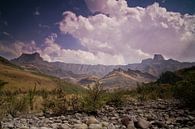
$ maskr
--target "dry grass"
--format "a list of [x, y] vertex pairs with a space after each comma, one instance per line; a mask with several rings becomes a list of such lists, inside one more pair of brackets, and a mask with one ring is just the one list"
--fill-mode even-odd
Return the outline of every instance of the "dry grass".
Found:
[[23, 70], [14, 68], [9, 66], [1, 65], [0, 63], [0, 80], [2, 80], [9, 83], [4, 86], [4, 90], [9, 90], [13, 91], [18, 90], [27, 91], [31, 89], [35, 86], [37, 87], [37, 90], [43, 90], [41, 89], [49, 90], [49, 91], [53, 90], [57, 87], [57, 83], [55, 81], [48, 77], [36, 74], [31, 73]]

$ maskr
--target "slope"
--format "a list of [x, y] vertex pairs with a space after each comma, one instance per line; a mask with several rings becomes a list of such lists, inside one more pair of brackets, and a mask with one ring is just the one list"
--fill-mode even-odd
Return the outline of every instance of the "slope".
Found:
[[125, 88], [132, 89], [138, 86], [137, 85], [137, 84], [142, 83], [147, 83], [155, 80], [156, 78], [153, 76], [147, 73], [143, 73], [137, 70], [132, 70], [128, 69], [126, 72], [125, 70], [118, 68], [120, 69], [116, 69], [111, 72], [104, 77], [100, 80], [102, 82], [103, 86], [110, 89], [113, 88]]
[[27, 70], [23, 69], [18, 66], [14, 65], [4, 58], [2, 57], [0, 57], [0, 80], [8, 83], [2, 88], [5, 90], [14, 91], [18, 90], [22, 91], [26, 91], [30, 89], [33, 89], [36, 85], [37, 90], [45, 90], [50, 91], [59, 88], [63, 88], [64, 90], [69, 92], [70, 91], [77, 90], [75, 89], [81, 90], [81, 87], [66, 82], [54, 77], [42, 74], [32, 70]]

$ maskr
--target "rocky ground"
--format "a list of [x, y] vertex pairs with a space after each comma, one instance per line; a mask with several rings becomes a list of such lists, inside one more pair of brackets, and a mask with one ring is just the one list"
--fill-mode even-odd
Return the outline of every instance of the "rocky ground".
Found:
[[100, 110], [96, 116], [92, 116], [84, 113], [75, 113], [71, 115], [63, 115], [56, 117], [48, 117], [37, 115], [32, 115], [22, 116], [15, 118], [9, 116], [5, 118], [1, 123], [3, 129], [61, 129], [195, 129], [195, 111], [191, 111], [188, 109], [180, 107], [177, 102], [173, 101], [158, 100], [158, 101], [145, 102], [145, 103], [138, 102], [134, 102], [130, 103], [125, 106], [118, 108], [111, 106], [106, 106]]

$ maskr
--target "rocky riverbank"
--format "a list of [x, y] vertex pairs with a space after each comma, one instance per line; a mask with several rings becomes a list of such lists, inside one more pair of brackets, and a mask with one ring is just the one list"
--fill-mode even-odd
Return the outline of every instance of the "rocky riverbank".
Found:
[[181, 107], [178, 102], [174, 101], [156, 100], [158, 101], [142, 102], [131, 102], [121, 107], [116, 107], [108, 105], [104, 107], [100, 110], [98, 112], [95, 116], [84, 113], [75, 113], [67, 115], [63, 115], [55, 117], [46, 117], [43, 115], [30, 115], [22, 116], [14, 118], [10, 116], [4, 118], [1, 123], [3, 129], [61, 129], [195, 129], [195, 111], [192, 111], [189, 109]]

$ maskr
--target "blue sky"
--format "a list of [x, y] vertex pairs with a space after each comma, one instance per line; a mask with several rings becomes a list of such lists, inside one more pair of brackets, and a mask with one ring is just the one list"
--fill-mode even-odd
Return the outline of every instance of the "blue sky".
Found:
[[[4, 56], [8, 58], [12, 58], [19, 55], [17, 52], [10, 52], [10, 50], [6, 51], [1, 49], [6, 47], [8, 47], [17, 42], [20, 42], [24, 44], [36, 44], [36, 47], [40, 50], [45, 45], [43, 45], [48, 37], [53, 38], [51, 35], [56, 33], [55, 43], [59, 45], [61, 49], [69, 50], [79, 50], [89, 52], [89, 51], [94, 54], [98, 54], [98, 51], [92, 50], [87, 45], [87, 47], [81, 43], [81, 39], [74, 34], [70, 32], [63, 33], [65, 32], [59, 28], [59, 23], [64, 19], [63, 12], [68, 11], [73, 12], [76, 16], [80, 15], [87, 18], [87, 17], [96, 15], [88, 7], [85, 0], [51, 0], [47, 1], [43, 0], [0, 0], [0, 43], [3, 47], [2, 46], [0, 50], [0, 55]], [[160, 7], [166, 8], [166, 11], [170, 12], [177, 12], [182, 15], [186, 14], [193, 15], [195, 14], [195, 0], [127, 0], [128, 7], [134, 8], [138, 6], [145, 8], [157, 2]], [[151, 53], [136, 46], [135, 49], [139, 50], [149, 56], [152, 56], [152, 51]], [[123, 61], [120, 63], [128, 63], [140, 61], [141, 57], [138, 57], [139, 60], [134, 59], [127, 61]], [[165, 56], [170, 57], [177, 58], [182, 60], [182, 57], [175, 57], [165, 53]], [[187, 53], [190, 57], [189, 59], [190, 61], [194, 59], [191, 54]], [[53, 57], [48, 60], [52, 61], [56, 61], [54, 57]], [[61, 56], [57, 60], [66, 62], [66, 60], [60, 60]], [[24, 52], [30, 52], [33, 51], [29, 49]], [[85, 63], [84, 61], [82, 62], [76, 61], [76, 63]], [[45, 60], [46, 59], [50, 58], [48, 57], [45, 56]], [[67, 62], [74, 62], [74, 60]], [[97, 62], [98, 63], [105, 63], [103, 62]], [[132, 44], [131, 47], [134, 47]], [[96, 61], [91, 61], [94, 62], [96, 63]], [[125, 54], [122, 56], [126, 56]], [[191, 46], [194, 47], [194, 45]]]

